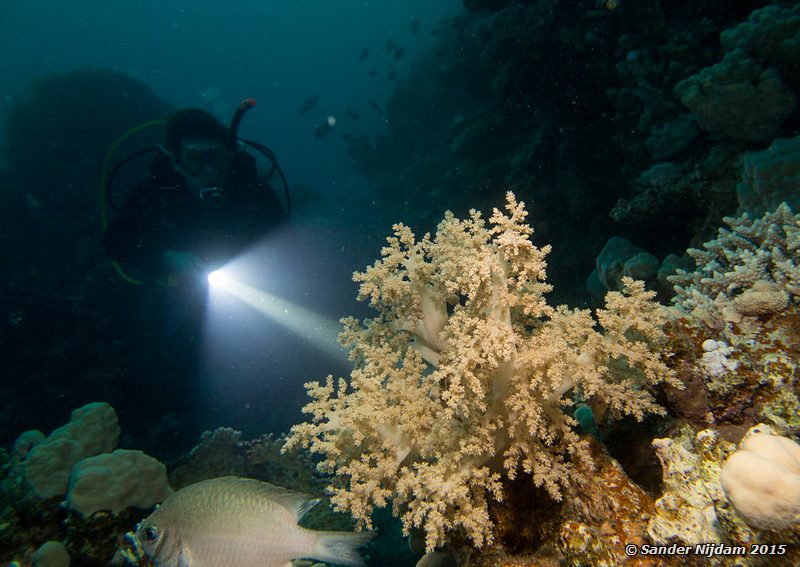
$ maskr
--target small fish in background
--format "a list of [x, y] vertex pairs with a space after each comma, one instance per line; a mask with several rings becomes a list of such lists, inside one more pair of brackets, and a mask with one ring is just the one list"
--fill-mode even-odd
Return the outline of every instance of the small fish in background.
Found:
[[418, 18], [414, 17], [413, 16], [411, 20], [410, 33], [412, 35], [416, 35], [419, 30], [421, 25], [421, 20]]
[[313, 95], [304, 100], [301, 105], [298, 111], [298, 117], [305, 114], [317, 106], [320, 98], [318, 95]]
[[393, 40], [389, 39], [385, 41], [385, 49], [386, 53], [394, 51], [398, 46]]
[[332, 130], [336, 123], [336, 118], [333, 116], [328, 116], [326, 120], [317, 126], [314, 131], [314, 137], [318, 139], [322, 139], [326, 137]]
[[346, 114], [347, 118], [353, 122], [358, 122], [359, 120], [359, 116], [356, 112], [351, 109], [346, 109]]
[[398, 60], [402, 58], [405, 52], [406, 48], [405, 46], [402, 46], [395, 51], [394, 56], [394, 60]]
[[356, 550], [376, 534], [367, 532], [348, 532], [314, 531], [299, 526], [298, 521], [320, 500], [261, 481], [231, 476], [211, 479], [190, 485], [172, 494], [149, 516], [138, 525], [135, 535], [150, 560], [159, 567], [189, 567], [214, 566], [237, 567], [284, 567], [297, 558], [307, 558], [354, 567], [364, 566], [363, 560]]
[[395, 69], [391, 69], [388, 73], [387, 78], [389, 81], [393, 81], [397, 79], [398, 74], [396, 70]]
[[369, 107], [377, 113], [377, 114], [382, 115], [382, 110], [380, 106], [377, 102], [373, 101], [369, 101]]
[[372, 78], [376, 77], [378, 73], [377, 70], [373, 69], [370, 69], [368, 73], [368, 75]]
[[359, 57], [359, 61], [363, 63], [368, 57], [370, 53], [370, 48], [366, 47], [367, 48], [363, 48], [361, 52]]
[[220, 86], [210, 86], [200, 91], [200, 98], [206, 103], [210, 103], [214, 101], [222, 98], [222, 92]]
[[341, 138], [345, 141], [350, 141], [353, 137], [353, 135], [349, 133], [346, 132], [342, 134]]

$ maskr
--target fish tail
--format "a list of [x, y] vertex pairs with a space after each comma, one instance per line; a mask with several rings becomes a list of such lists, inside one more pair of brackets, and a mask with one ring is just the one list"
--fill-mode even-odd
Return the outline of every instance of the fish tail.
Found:
[[318, 537], [316, 547], [315, 559], [346, 566], [357, 567], [365, 566], [363, 560], [357, 549], [377, 535], [373, 532], [355, 532], [323, 531], [316, 533]]

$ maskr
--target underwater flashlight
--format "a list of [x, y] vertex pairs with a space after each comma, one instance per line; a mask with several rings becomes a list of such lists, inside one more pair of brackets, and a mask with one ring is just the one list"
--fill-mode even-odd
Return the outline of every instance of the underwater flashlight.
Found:
[[209, 284], [214, 287], [224, 287], [228, 282], [228, 278], [222, 270], [215, 270], [208, 273], [207, 280]]

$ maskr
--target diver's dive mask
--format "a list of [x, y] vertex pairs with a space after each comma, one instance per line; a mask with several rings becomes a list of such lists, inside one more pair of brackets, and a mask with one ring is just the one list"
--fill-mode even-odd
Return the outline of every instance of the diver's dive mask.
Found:
[[235, 159], [235, 150], [227, 144], [208, 140], [197, 139], [189, 141], [175, 154], [171, 154], [165, 151], [170, 157], [174, 168], [182, 175], [189, 191], [198, 197], [203, 204], [211, 208], [218, 208], [224, 206], [227, 200], [227, 196], [224, 186]]

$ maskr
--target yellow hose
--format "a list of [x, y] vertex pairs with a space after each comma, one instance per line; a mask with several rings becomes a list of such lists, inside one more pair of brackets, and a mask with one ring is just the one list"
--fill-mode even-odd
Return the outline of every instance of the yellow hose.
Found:
[[139, 125], [130, 129], [117, 139], [112, 145], [106, 155], [101, 172], [101, 223], [104, 233], [108, 226], [109, 221], [108, 216], [108, 198], [106, 188], [108, 181], [109, 169], [113, 155], [118, 147], [123, 142], [130, 136], [148, 127], [165, 124], [166, 120], [154, 120]]
[[[164, 124], [166, 120], [156, 120], [143, 123], [130, 129], [117, 139], [112, 145], [106, 155], [101, 172], [101, 179], [100, 183], [101, 193], [100, 199], [101, 205], [101, 225], [104, 234], [107, 230], [109, 223], [107, 186], [110, 166], [113, 155], [121, 143], [125, 141], [128, 137], [146, 128]], [[133, 278], [126, 273], [124, 269], [116, 260], [111, 260], [116, 271], [123, 280], [135, 285], [141, 285], [142, 282]]]

